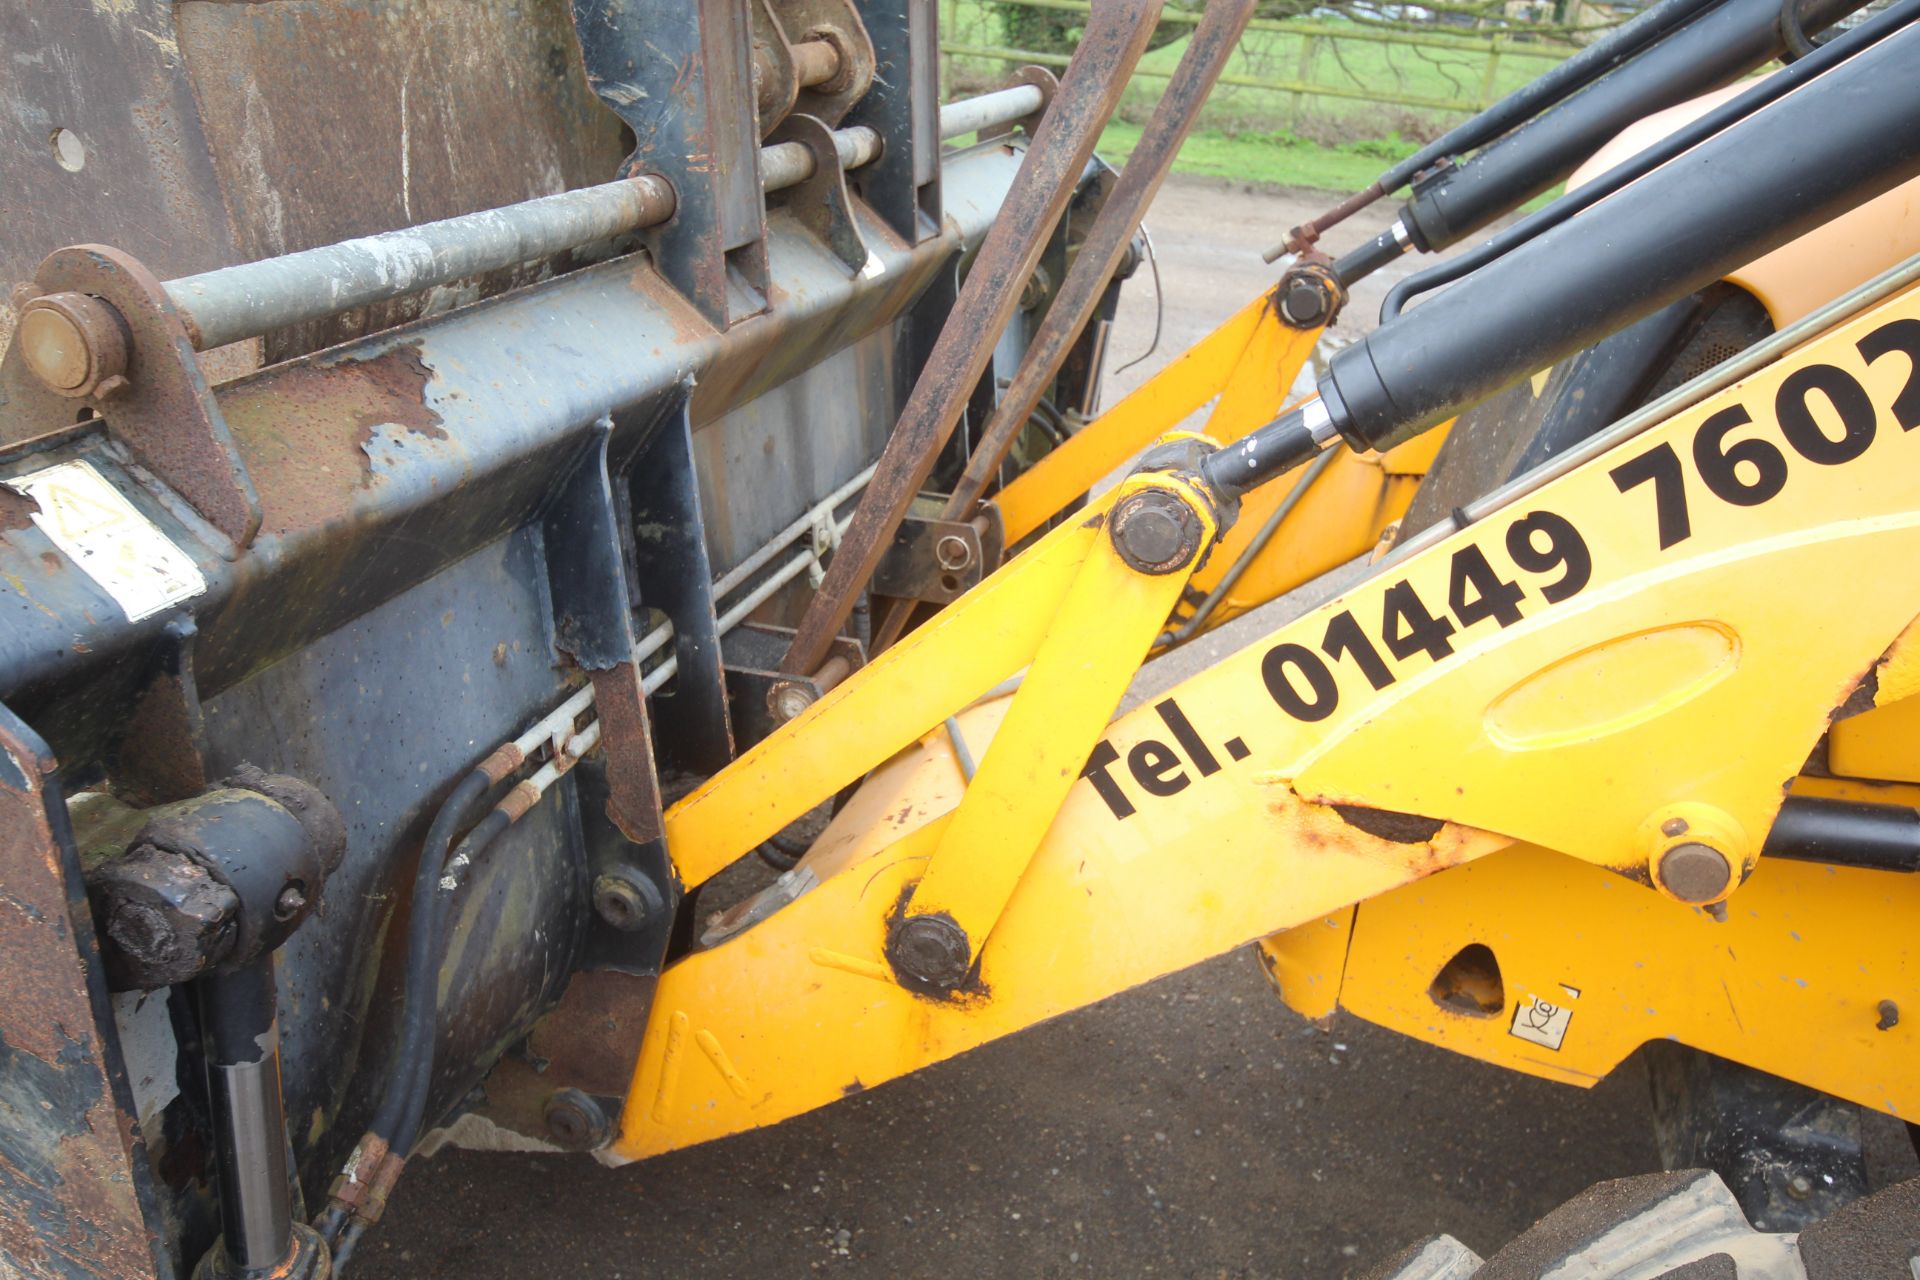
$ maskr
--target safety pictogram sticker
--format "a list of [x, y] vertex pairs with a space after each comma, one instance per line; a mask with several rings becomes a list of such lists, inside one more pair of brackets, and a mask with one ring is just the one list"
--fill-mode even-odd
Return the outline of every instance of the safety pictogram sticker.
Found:
[[1560, 1049], [1571, 1021], [1572, 1011], [1569, 1007], [1548, 1002], [1530, 995], [1517, 1004], [1510, 1028], [1511, 1035], [1556, 1051]]
[[206, 591], [206, 581], [195, 563], [86, 461], [71, 461], [4, 482], [7, 486], [34, 499], [39, 509], [31, 517], [46, 536], [110, 595], [132, 621], [138, 621]]

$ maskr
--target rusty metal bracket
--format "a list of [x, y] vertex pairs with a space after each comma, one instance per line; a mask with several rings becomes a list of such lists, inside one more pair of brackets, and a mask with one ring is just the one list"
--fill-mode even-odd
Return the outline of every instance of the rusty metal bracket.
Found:
[[561, 656], [588, 672], [595, 690], [595, 710], [601, 726], [601, 747], [608, 764], [609, 815], [628, 840], [641, 844], [662, 834], [660, 793], [654, 761], [650, 722], [636, 652], [634, 585], [629, 566], [626, 506], [608, 463], [612, 421], [603, 417], [595, 426], [585, 454], [543, 518], [543, 536], [555, 627], [554, 643]]
[[875, 74], [871, 87], [845, 118], [844, 124], [872, 127], [883, 139], [880, 158], [859, 170], [853, 181], [855, 191], [908, 246], [937, 234], [941, 225], [937, 15], [934, 0], [857, 0], [875, 55]]
[[825, 578], [803, 616], [781, 670], [788, 675], [807, 675], [818, 669], [901, 517], [932, 472], [1020, 299], [1027, 282], [1155, 28], [1161, 0], [1118, 0], [1094, 9], [1069, 64], [1063, 90], [1054, 97], [995, 220], [982, 243], [952, 311], [910, 395]]
[[866, 27], [850, 0], [770, 0], [773, 10], [793, 45], [821, 42], [833, 48], [838, 66], [833, 77], [812, 86], [800, 86], [794, 110], [823, 120], [829, 126], [837, 126], [868, 91], [875, 78], [876, 52]]
[[[1170, 82], [1127, 165], [1107, 197], [999, 403], [983, 429], [965, 469], [940, 515], [949, 520], [967, 520], [994, 479], [1019, 433], [1054, 379], [1123, 261], [1140, 222], [1251, 17], [1255, 0], [1216, 0], [1205, 11]], [[909, 620], [906, 606], [895, 606], [877, 619], [873, 635], [876, 652], [897, 639]]]
[[[792, 629], [748, 622], [729, 631], [723, 641], [726, 660], [726, 678], [736, 738], [742, 750], [772, 733], [787, 719], [773, 710], [775, 692], [784, 690], [802, 707], [824, 695], [828, 686], [812, 676], [786, 676], [777, 669], [781, 657], [792, 644]], [[841, 677], [865, 664], [864, 648], [852, 637], [836, 636], [824, 666], [831, 666]]]
[[221, 550], [231, 558], [251, 542], [261, 523], [261, 504], [198, 362], [192, 333], [155, 275], [133, 257], [104, 245], [81, 245], [60, 249], [42, 262], [33, 279], [37, 295], [22, 308], [20, 325], [0, 367], [0, 399], [9, 419], [7, 438], [11, 444], [65, 430], [98, 416], [141, 465], [167, 485], [233, 545]]
[[653, 430], [630, 473], [631, 516], [636, 552], [634, 563], [643, 603], [667, 615], [673, 627], [673, 653], [678, 666], [673, 680], [655, 694], [656, 740], [661, 767], [702, 775], [715, 773], [733, 759], [733, 747], [704, 518], [699, 497], [687, 395], [683, 394]]
[[0, 1201], [0, 1239], [23, 1276], [113, 1275], [134, 1277], [172, 1274], [151, 1173], [120, 1051], [107, 985], [52, 753], [37, 734], [5, 707], [0, 707], [0, 879], [6, 886], [9, 909], [0, 913], [0, 973], [5, 975], [5, 999], [0, 1001], [0, 1072], [4, 1072], [13, 1114], [6, 1144], [0, 1144], [0, 1178], [10, 1190]]
[[749, 0], [752, 26], [752, 76], [760, 134], [763, 139], [793, 111], [800, 89], [792, 48], [781, 23], [771, 10], [770, 0]]
[[756, 111], [751, 72], [752, 20], [745, 0], [572, 0], [571, 10], [589, 82], [603, 103], [634, 130], [635, 150], [622, 167], [621, 177], [656, 174], [672, 184], [677, 199], [673, 218], [646, 233], [647, 242], [659, 271], [718, 329], [765, 310], [768, 278]]
[[769, 206], [785, 209], [804, 227], [821, 240], [850, 271], [857, 273], [864, 268], [871, 255], [853, 216], [844, 167], [831, 129], [824, 121], [802, 112], [790, 115], [769, 135], [772, 142], [796, 142], [806, 147], [813, 158], [813, 174], [799, 184], [768, 196]]
[[1009, 127], [1023, 132], [1031, 139], [1037, 136], [1039, 125], [1046, 115], [1059, 90], [1059, 80], [1050, 69], [1040, 65], [1028, 65], [1018, 68], [1009, 81], [1008, 88], [1024, 84], [1033, 86], [1040, 91], [1041, 99], [1039, 106], [1032, 112], [1011, 122]]
[[978, 584], [996, 561], [998, 550], [974, 523], [939, 518], [939, 509], [945, 499], [939, 495], [922, 496], [895, 531], [892, 544], [877, 562], [870, 589], [880, 595], [937, 604], [947, 604]]

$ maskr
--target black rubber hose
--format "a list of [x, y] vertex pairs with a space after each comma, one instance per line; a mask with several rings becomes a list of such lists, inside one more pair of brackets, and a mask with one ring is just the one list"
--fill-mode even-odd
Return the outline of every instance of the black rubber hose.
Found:
[[410, 1075], [400, 1078], [405, 1105], [396, 1133], [390, 1140], [390, 1148], [404, 1157], [410, 1155], [420, 1133], [432, 1087], [435, 1044], [439, 1028], [438, 975], [445, 955], [452, 912], [453, 888], [443, 882], [455, 865], [466, 866], [477, 860], [513, 821], [502, 808], [494, 808], [472, 830], [448, 859], [436, 869], [425, 905], [431, 924], [429, 955], [426, 964], [426, 989], [418, 1007], [410, 997], [408, 1011], [410, 1022], [416, 1006], [425, 1014], [428, 1030], [423, 1043], [409, 1046], [407, 1065]]
[[1482, 146], [1553, 106], [1722, 0], [1662, 0], [1593, 43], [1384, 172], [1376, 182], [1386, 192], [1393, 192], [1432, 164]]
[[1920, 10], [1920, 0], [1903, 0], [1758, 83], [1755, 87], [1705, 114], [1545, 208], [1466, 253], [1397, 282], [1388, 292], [1381, 309], [1382, 323], [1399, 315], [1407, 300], [1465, 276], [1637, 180], [1710, 137], [1786, 95], [1811, 78], [1865, 49], [1912, 20]]
[[[1649, 114], [1735, 82], [1750, 71], [1777, 57], [1786, 46], [1778, 26], [1780, 0], [1724, 0], [1543, 114], [1476, 153], [1437, 182], [1417, 185], [1400, 215], [1418, 249], [1432, 253], [1451, 246], [1559, 182], [1627, 126]], [[1822, 31], [1864, 4], [1865, 0], [1806, 0], [1800, 17], [1807, 31]]]
[[439, 808], [425, 838], [415, 878], [408, 929], [401, 1044], [379, 1106], [369, 1129], [403, 1157], [406, 1149], [394, 1139], [404, 1120], [417, 1070], [415, 1064], [423, 1053], [430, 1058], [437, 1024], [436, 992], [434, 888], [454, 837], [474, 804], [484, 796], [492, 781], [477, 767], [462, 780]]

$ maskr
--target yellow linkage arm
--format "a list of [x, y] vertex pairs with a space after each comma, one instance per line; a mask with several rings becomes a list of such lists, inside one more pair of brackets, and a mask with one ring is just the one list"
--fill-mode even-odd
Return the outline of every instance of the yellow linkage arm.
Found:
[[1207, 496], [1173, 474], [1146, 472], [1123, 483], [1104, 523], [1109, 532], [1087, 556], [990, 747], [889, 940], [889, 956], [898, 972], [935, 990], [960, 987], [1097, 740], [1109, 721], [1200, 557], [1218, 533]]
[[664, 830], [670, 857], [685, 886], [697, 886], [916, 739], [921, 734], [1029, 664], [1046, 635], [1056, 609], [1093, 548], [1106, 540], [1099, 511], [1060, 529], [817, 701], [667, 811]]

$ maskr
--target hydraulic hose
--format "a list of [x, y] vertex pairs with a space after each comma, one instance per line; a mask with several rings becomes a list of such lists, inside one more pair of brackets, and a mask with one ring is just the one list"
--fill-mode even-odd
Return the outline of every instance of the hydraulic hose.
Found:
[[1384, 172], [1375, 183], [1383, 192], [1393, 192], [1434, 163], [1481, 148], [1631, 59], [1636, 54], [1687, 23], [1722, 0], [1663, 0], [1625, 23]]
[[1858, 27], [1821, 46], [1735, 98], [1706, 113], [1539, 212], [1467, 252], [1396, 283], [1387, 294], [1380, 313], [1383, 322], [1399, 315], [1408, 299], [1461, 278], [1622, 189], [1725, 128], [1780, 99], [1822, 73], [1920, 16], [1920, 0], [1903, 0]]
[[[1670, 29], [1622, 63], [1434, 180], [1418, 185], [1392, 228], [1336, 263], [1336, 273], [1348, 287], [1409, 248], [1431, 253], [1450, 246], [1558, 183], [1625, 127], [1642, 117], [1723, 86], [1789, 51], [1779, 22], [1781, 0], [1727, 0]], [[1816, 34], [1861, 6], [1864, 0], [1811, 0], [1798, 13], [1801, 29]]]
[[1320, 399], [1207, 458], [1205, 474], [1226, 493], [1238, 493], [1309, 459], [1338, 434], [1357, 450], [1386, 450], [1843, 213], [1920, 173], [1920, 28], [1908, 24], [1779, 100], [1708, 139], [1575, 219], [1551, 228], [1333, 356], [1319, 380]]
[[408, 1110], [420, 1058], [424, 1055], [430, 1060], [436, 1028], [435, 969], [435, 887], [455, 835], [492, 783], [488, 773], [478, 766], [464, 777], [437, 811], [423, 845], [414, 881], [404, 984], [404, 1011], [400, 1050], [369, 1130], [403, 1158], [408, 1148], [397, 1139]]
[[1292, 229], [1285, 240], [1264, 253], [1262, 259], [1270, 264], [1286, 253], [1300, 253], [1311, 247], [1326, 230], [1404, 186], [1426, 168], [1489, 144], [1625, 61], [1721, 0], [1662, 0], [1594, 42], [1547, 72], [1498, 101], [1382, 173], [1371, 185], [1306, 223]]
[[[395, 1152], [409, 1155], [419, 1135], [432, 1086], [434, 1038], [438, 1028], [437, 976], [446, 947], [454, 895], [446, 882], [454, 868], [463, 867], [478, 859], [513, 819], [510, 811], [496, 806], [475, 826], [444, 864], [438, 866], [424, 906], [431, 927], [426, 970], [428, 980], [421, 1005], [429, 1028], [423, 1045], [409, 1045], [403, 1061], [408, 1075], [395, 1077], [399, 1087], [388, 1091], [404, 1098], [405, 1106], [389, 1144]], [[416, 1005], [410, 995], [408, 1009], [410, 1024]]]

